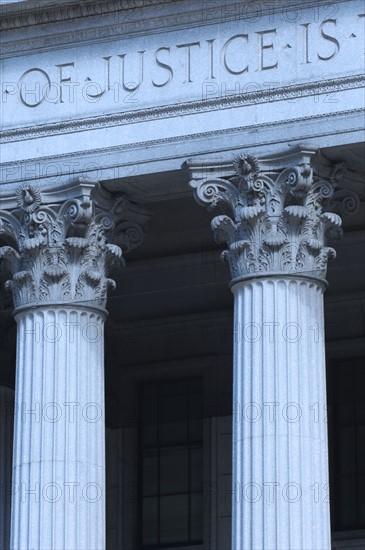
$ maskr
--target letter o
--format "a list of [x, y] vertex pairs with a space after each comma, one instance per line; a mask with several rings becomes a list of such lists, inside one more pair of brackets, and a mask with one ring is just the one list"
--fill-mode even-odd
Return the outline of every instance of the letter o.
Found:
[[[43, 331], [44, 340], [49, 343], [53, 343], [57, 342], [61, 339], [62, 335], [62, 330], [60, 326], [56, 323], [55, 322], [51, 322], [46, 324], [45, 325]], [[53, 333], [53, 337], [49, 337], [48, 333], [49, 327], [53, 327], [54, 331]]]
[[[45, 501], [51, 503], [55, 503], [59, 501], [61, 499], [62, 495], [62, 489], [59, 484], [52, 482], [50, 482], [45, 485], [42, 490], [42, 494]], [[53, 498], [48, 496], [48, 488], [57, 489], [57, 493], [56, 494]]]
[[[245, 12], [241, 14], [241, 19], [248, 19], [250, 23], [253, 22], [257, 22], [261, 19], [262, 15], [262, 9], [261, 2], [259, 1], [253, 1], [252, 6], [250, 5], [245, 6], [245, 8], [243, 7], [244, 11]], [[257, 8], [256, 6], [257, 3]]]
[[[285, 501], [291, 503], [295, 503], [299, 501], [301, 499], [302, 493], [301, 487], [296, 483], [291, 482], [289, 483], [288, 483], [284, 486], [282, 491], [283, 497]], [[291, 488], [295, 488], [296, 492], [295, 496], [293, 497], [291, 496], [289, 492], [290, 492]]]
[[[45, 420], [51, 423], [55, 423], [57, 422], [61, 419], [62, 415], [62, 410], [59, 404], [58, 404], [54, 402], [49, 402], [51, 403], [46, 403], [43, 408], [43, 413], [42, 415]], [[47, 412], [50, 407], [52, 407], [56, 410], [58, 414], [55, 415], [51, 418], [48, 417]]]
[[[302, 415], [302, 411], [300, 405], [296, 403], [292, 402], [290, 402], [283, 406], [283, 416], [284, 420], [290, 423], [295, 423], [299, 421]], [[295, 417], [289, 416], [288, 412], [289, 408], [294, 408], [296, 411], [296, 415]]]
[[294, 23], [299, 21], [302, 17], [302, 10], [301, 8], [297, 8], [293, 10], [287, 9], [289, 10], [284, 10], [283, 14], [283, 18], [285, 22]]
[[[102, 330], [99, 324], [95, 322], [89, 322], [84, 325], [82, 330], [82, 334], [85, 340], [90, 343], [94, 343], [99, 342], [102, 338]], [[94, 335], [90, 334], [90, 329], [96, 329], [95, 333]]]
[[[94, 423], [98, 422], [102, 417], [102, 410], [99, 404], [98, 404], [94, 402], [89, 402], [91, 403], [88, 403], [83, 407], [82, 412], [83, 417], [87, 422]], [[90, 408], [96, 409], [97, 413], [95, 416], [91, 417], [87, 414]]]
[[[259, 341], [261, 338], [261, 328], [259, 324], [258, 323], [250, 322], [251, 323], [246, 323], [244, 326], [244, 335], [245, 341], [252, 342], [254, 343]], [[253, 328], [256, 332], [254, 337], [253, 333]], [[251, 329], [249, 334], [248, 330]]]
[[[245, 404], [243, 415], [244, 413], [244, 420], [248, 422], [257, 422], [261, 419], [262, 415], [262, 410], [260, 406], [256, 403], [251, 402], [246, 405]], [[249, 407], [252, 411], [252, 409], [256, 409], [257, 413], [255, 417], [251, 416], [250, 419], [246, 413], [246, 412]]]
[[[284, 340], [290, 343], [296, 343], [300, 340], [302, 336], [302, 332], [301, 328], [299, 324], [295, 322], [292, 322], [285, 324], [282, 331]], [[295, 337], [291, 336], [288, 332], [293, 327], [295, 328], [296, 332]]]
[[262, 90], [261, 86], [257, 83], [253, 82], [249, 82], [245, 84], [242, 89], [242, 94], [256, 93], [260, 93]]
[[[259, 501], [262, 497], [262, 493], [260, 485], [256, 483], [249, 483], [244, 486], [244, 500], [251, 503], [255, 503]], [[253, 491], [254, 488], [256, 491], [256, 496], [254, 496]], [[248, 491], [250, 491], [249, 495]]]
[[84, 84], [84, 85], [82, 89], [82, 95], [85, 100], [86, 101], [90, 103], [95, 103], [100, 100], [101, 96], [102, 98], [103, 92], [102, 87], [97, 82], [89, 81]]
[[[82, 493], [84, 500], [85, 500], [90, 503], [94, 503], [98, 502], [101, 498], [102, 494], [100, 486], [96, 483], [87, 483], [83, 488]], [[89, 489], [90, 489], [93, 488], [96, 490], [96, 494], [94, 498], [90, 497], [89, 494]]]
[[50, 163], [45, 165], [42, 169], [42, 176], [52, 180], [52, 183], [56, 183], [60, 178], [62, 174], [62, 171], [61, 166], [55, 163]]
[[[51, 81], [48, 75], [44, 70], [37, 68], [33, 68], [28, 70], [23, 73], [19, 80], [19, 92], [22, 103], [28, 107], [34, 108], [41, 104], [43, 101], [47, 99], [51, 85]], [[37, 72], [45, 77], [46, 83], [43, 87], [42, 91], [43, 91], [43, 95], [40, 100], [33, 103], [28, 103], [23, 96], [23, 92], [24, 84], [26, 87], [26, 78], [29, 74]], [[47, 92], [44, 92], [45, 88], [47, 88]], [[39, 91], [41, 88], [39, 84]]]

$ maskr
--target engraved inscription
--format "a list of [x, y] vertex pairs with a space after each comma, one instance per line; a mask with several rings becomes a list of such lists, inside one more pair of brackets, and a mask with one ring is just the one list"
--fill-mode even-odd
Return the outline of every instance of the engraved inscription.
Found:
[[[24, 119], [32, 121], [31, 112], [41, 112], [44, 119], [49, 117], [50, 107], [58, 107], [52, 113], [53, 118], [86, 115], [97, 110], [92, 104], [99, 103], [104, 112], [127, 111], [131, 109], [189, 101], [204, 100], [214, 96], [218, 87], [236, 95], [237, 91], [289, 86], [293, 83], [288, 75], [295, 75], [299, 82], [323, 79], [323, 74], [344, 75], [347, 70], [354, 74], [361, 72], [361, 46], [364, 38], [363, 13], [351, 13], [343, 17], [338, 13], [317, 21], [304, 17], [285, 26], [277, 25], [269, 18], [249, 24], [242, 20], [156, 36], [152, 41], [138, 38], [88, 46], [80, 46], [74, 55], [67, 49], [39, 55], [34, 65], [24, 57], [14, 66], [8, 61], [9, 70], [2, 73], [11, 75], [1, 86], [5, 123], [9, 111], [9, 123], [21, 123]], [[349, 40], [354, 51], [354, 41], [358, 41], [359, 56], [349, 59]]]
[[[19, 100], [27, 107], [36, 107], [46, 100], [55, 103], [63, 103], [67, 100], [72, 102], [76, 88], [82, 87], [82, 96], [92, 102], [101, 99], [107, 92], [114, 91], [135, 92], [144, 86], [159, 88], [168, 87], [175, 79], [178, 85], [190, 85], [196, 80], [197, 68], [201, 66], [212, 80], [216, 78], [214, 69], [220, 59], [220, 73], [237, 76], [253, 72], [272, 71], [279, 68], [280, 60], [280, 37], [276, 28], [272, 28], [251, 33], [238, 33], [231, 36], [220, 45], [216, 39], [209, 39], [176, 44], [172, 46], [161, 46], [152, 51], [141, 49], [135, 52], [122, 53], [99, 57], [97, 74], [87, 75], [82, 80], [77, 62], [72, 60], [47, 69], [40, 67], [29, 68], [19, 77]], [[316, 51], [310, 53], [310, 40], [313, 23], [300, 24], [304, 31], [301, 42], [298, 46], [305, 64], [309, 64], [315, 61], [329, 61], [339, 54], [341, 47], [339, 40], [336, 36], [337, 19], [326, 19], [316, 26], [319, 37]], [[256, 56], [252, 59], [252, 45], [256, 51]]]

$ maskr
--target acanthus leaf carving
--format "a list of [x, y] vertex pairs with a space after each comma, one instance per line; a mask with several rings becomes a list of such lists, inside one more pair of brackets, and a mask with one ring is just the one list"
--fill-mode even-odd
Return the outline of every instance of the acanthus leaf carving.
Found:
[[[143, 229], [133, 218], [134, 214], [140, 211], [140, 222], [146, 221], [146, 212], [137, 205], [131, 205], [125, 197], [117, 198], [102, 192], [100, 186], [80, 179], [79, 194], [74, 198], [43, 205], [41, 191], [26, 184], [20, 187], [17, 192], [17, 207], [9, 210], [0, 210], [0, 239], [6, 243], [0, 250], [0, 259], [5, 262], [11, 278], [5, 286], [12, 291], [15, 308], [76, 302], [98, 308], [105, 308], [108, 290], [115, 288], [115, 282], [107, 276], [113, 264], [124, 264], [124, 258], [120, 244], [123, 243], [123, 251], [130, 250], [141, 243], [143, 238]], [[121, 201], [125, 207], [120, 209]]]
[[[310, 276], [321, 279], [325, 279], [328, 260], [335, 257], [335, 250], [327, 245], [327, 236], [341, 236], [341, 216], [345, 210], [344, 203], [347, 203], [347, 212], [357, 209], [358, 199], [354, 193], [350, 195], [338, 186], [344, 170], [343, 166], [335, 166], [329, 178], [324, 178], [317, 175], [311, 165], [311, 157], [314, 153], [305, 151], [296, 155], [295, 162], [283, 167], [281, 162], [270, 164], [251, 155], [241, 154], [232, 161], [232, 174], [219, 178], [191, 179], [190, 185], [199, 204], [207, 206], [209, 210], [219, 205], [226, 210], [227, 214], [216, 216], [211, 223], [215, 239], [219, 243], [226, 242], [227, 248], [222, 254], [222, 259], [228, 261], [233, 279], [237, 280], [253, 276], [286, 274]], [[198, 169], [195, 162], [193, 170], [197, 173], [204, 173], [203, 167]]]

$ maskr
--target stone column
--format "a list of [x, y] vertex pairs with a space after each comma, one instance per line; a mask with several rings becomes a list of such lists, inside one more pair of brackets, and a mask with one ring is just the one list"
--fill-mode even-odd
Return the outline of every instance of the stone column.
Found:
[[323, 301], [327, 260], [335, 255], [335, 251], [326, 245], [326, 232], [340, 232], [341, 219], [337, 213], [328, 211], [335, 190], [334, 181], [318, 178], [311, 165], [314, 152], [302, 150], [280, 159], [259, 162], [257, 158], [245, 154], [236, 158], [230, 168], [224, 164], [220, 178], [209, 175], [218, 167], [205, 165], [206, 175], [202, 177], [204, 167], [190, 166], [192, 177], [190, 184], [199, 203], [210, 207], [223, 206], [228, 214], [219, 215], [211, 221], [216, 240], [229, 245], [222, 255], [229, 263], [232, 276], [231, 287], [234, 297], [234, 338], [232, 534], [232, 550], [331, 550], [330, 525], [327, 427], [325, 420], [326, 393]]
[[5, 386], [0, 386], [0, 550], [8, 550], [10, 546], [10, 528], [11, 502], [12, 464], [13, 432], [14, 390]]
[[90, 182], [81, 180], [71, 188], [47, 193], [25, 185], [18, 190], [17, 204], [0, 212], [1, 233], [5, 235], [9, 244], [0, 248], [0, 256], [6, 261], [12, 277], [7, 286], [12, 289], [17, 327], [16, 404], [13, 469], [13, 490], [10, 550], [105, 550], [105, 439], [104, 408], [104, 345], [103, 330], [106, 313], [107, 290], [116, 286], [107, 272], [113, 261], [122, 261], [122, 252], [120, 246], [107, 242], [112, 230], [123, 248], [138, 244], [142, 234], [139, 226], [128, 221], [129, 205], [125, 199], [110, 201]]

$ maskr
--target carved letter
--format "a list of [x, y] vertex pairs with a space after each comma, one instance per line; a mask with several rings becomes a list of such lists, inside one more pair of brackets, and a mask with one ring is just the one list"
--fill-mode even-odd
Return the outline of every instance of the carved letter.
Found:
[[[117, 57], [121, 57], [122, 63], [122, 83], [123, 89], [129, 92], [133, 92], [137, 90], [139, 88], [143, 81], [144, 75], [144, 62], [143, 58], [145, 51], [146, 50], [142, 51], [139, 51], [140, 57], [140, 72], [139, 81], [138, 83], [132, 82], [125, 83], [125, 60], [126, 54], [122, 54]], [[128, 83], [131, 86], [127, 86]]]
[[158, 58], [158, 53], [161, 51], [166, 51], [170, 54], [170, 48], [164, 47], [160, 47], [162, 48], [157, 49], [155, 53], [155, 60], [157, 65], [168, 71], [169, 75], [167, 77], [166, 81], [160, 84], [156, 83], [153, 79], [152, 84], [156, 87], [162, 87], [166, 85], [173, 80], [173, 70], [170, 66], [165, 63], [161, 62]]
[[300, 26], [304, 27], [304, 60], [302, 64], [310, 64], [311, 62], [309, 59], [309, 29], [310, 23], [305, 23], [307, 24], [303, 24]]
[[[42, 103], [48, 96], [49, 91], [51, 86], [51, 82], [49, 77], [47, 73], [43, 70], [38, 68], [32, 68], [23, 73], [19, 80], [20, 90], [20, 98], [23, 104], [28, 107], [36, 107]], [[27, 88], [27, 84], [26, 79], [29, 74], [37, 72], [44, 76], [46, 82], [42, 88], [40, 81], [34, 81], [34, 88], [31, 89]], [[30, 103], [25, 97], [30, 95], [34, 97], [34, 102]]]
[[193, 42], [195, 43], [190, 43], [182, 44], [175, 46], [178, 48], [186, 48], [185, 52], [185, 78], [184, 83], [188, 83], [192, 82], [191, 77], [191, 47], [196, 46], [200, 47], [200, 42]]
[[207, 41], [209, 49], [209, 65], [208, 78], [213, 79], [215, 79], [214, 72], [214, 45], [215, 39], [214, 39], [207, 40]]
[[223, 47], [222, 52], [222, 60], [224, 67], [230, 74], [239, 75], [248, 72], [248, 65], [241, 70], [234, 70], [228, 67], [227, 60], [227, 51], [228, 47], [231, 43], [234, 40], [240, 38], [246, 41], [247, 44], [248, 40], [248, 35], [246, 34], [239, 34], [234, 36], [227, 40]]
[[59, 101], [60, 103], [64, 103], [63, 98], [63, 88], [62, 84], [67, 82], [71, 82], [71, 78], [70, 76], [66, 77], [64, 77], [63, 73], [63, 69], [66, 67], [70, 67], [74, 68], [74, 64], [73, 62], [71, 63], [67, 63], [56, 65], [57, 68], [59, 68]]
[[274, 63], [271, 65], [267, 65], [265, 64], [264, 55], [264, 51], [269, 49], [273, 50], [274, 46], [272, 42], [269, 44], [264, 44], [264, 36], [268, 34], [272, 34], [276, 35], [276, 29], [270, 29], [272, 30], [260, 31], [255, 33], [259, 35], [260, 49], [260, 66], [259, 70], [264, 71], [262, 70], [266, 70], [273, 69], [278, 67], [278, 62]]
[[[104, 90], [101, 90], [101, 91], [94, 94], [87, 91], [85, 92], [88, 97], [93, 99], [98, 99], [104, 95], [105, 93], [111, 89], [110, 80], [110, 62], [111, 56], [107, 56], [109, 57], [103, 57], [102, 59], [106, 62], [104, 66], [105, 66], [105, 83]], [[98, 89], [100, 87], [95, 83], [94, 83], [96, 88]], [[90, 78], [85, 79], [89, 82], [92, 82]]]
[[321, 36], [326, 40], [334, 44], [335, 48], [332, 54], [326, 57], [322, 56], [318, 53], [318, 58], [321, 60], [329, 60], [331, 59], [339, 52], [340, 48], [340, 44], [337, 39], [332, 36], [331, 36], [324, 32], [323, 28], [325, 24], [330, 23], [334, 24], [336, 27], [337, 21], [336, 19], [328, 19], [324, 21], [323, 21], [320, 26]]

